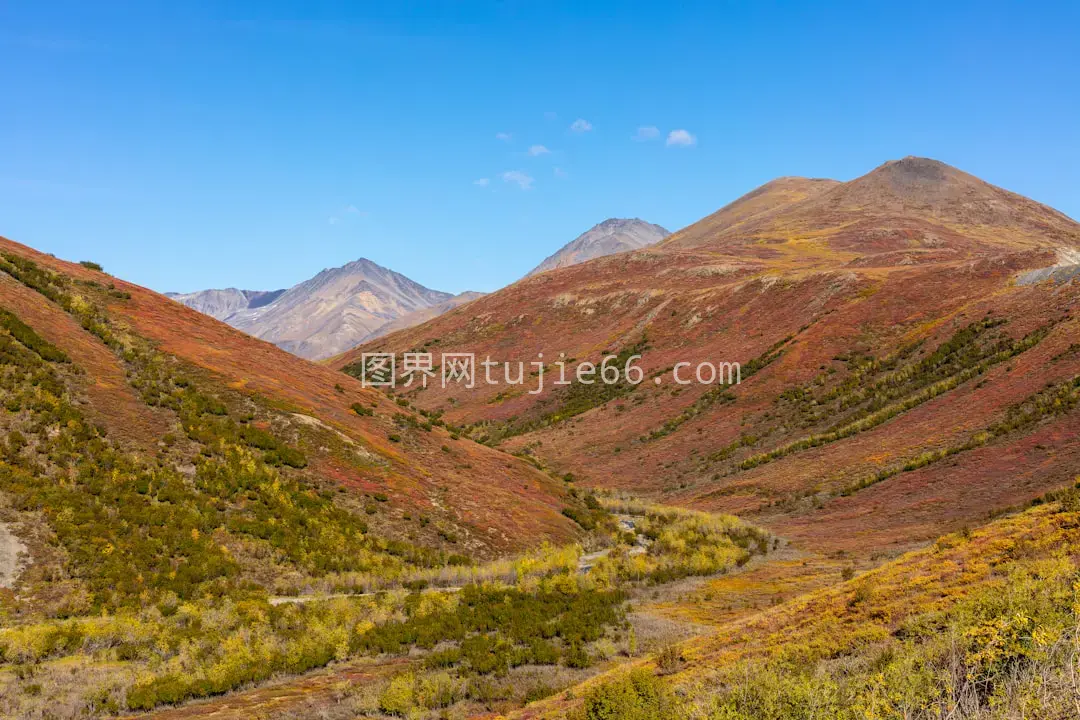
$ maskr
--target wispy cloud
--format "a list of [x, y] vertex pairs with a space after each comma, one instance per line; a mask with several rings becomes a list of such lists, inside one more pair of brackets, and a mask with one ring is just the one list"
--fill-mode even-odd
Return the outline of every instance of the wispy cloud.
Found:
[[474, 185], [482, 187], [487, 187], [490, 183], [489, 178], [480, 178], [473, 181]]
[[332, 225], [336, 225], [342, 222], [343, 218], [348, 216], [363, 217], [367, 217], [369, 213], [367, 211], [361, 210], [353, 204], [348, 204], [341, 209], [338, 213], [331, 215], [328, 219], [328, 224]]
[[641, 142], [652, 140], [657, 138], [660, 136], [660, 132], [658, 128], [654, 126], [642, 126], [637, 129], [636, 134], [631, 138], [636, 141]]
[[528, 154], [534, 157], [542, 155], [549, 154], [551, 151], [543, 145], [536, 144], [538, 145], [532, 145], [528, 150]]
[[568, 173], [563, 169], [559, 167], [554, 167], [554, 176], [561, 179], [568, 177]]
[[528, 190], [532, 188], [534, 178], [522, 171], [515, 170], [502, 173], [501, 177], [504, 183], [508, 183], [517, 184], [521, 190]]
[[679, 129], [669, 132], [666, 142], [666, 145], [670, 147], [675, 146], [687, 147], [695, 145], [697, 141], [697, 137], [684, 129]]
[[510, 142], [512, 139], [512, 133], [506, 132], [498, 132], [495, 136], [496, 139], [503, 142]]
[[572, 123], [570, 127], [570, 131], [577, 133], [583, 133], [591, 131], [593, 127], [591, 123], [584, 119], [579, 118]]

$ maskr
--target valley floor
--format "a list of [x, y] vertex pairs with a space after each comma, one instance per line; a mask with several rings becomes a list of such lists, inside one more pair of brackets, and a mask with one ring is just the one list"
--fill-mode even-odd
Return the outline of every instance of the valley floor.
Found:
[[[1080, 566], [1080, 501], [1073, 490], [1046, 504], [991, 522], [983, 528], [952, 534], [893, 560], [869, 561], [835, 551], [826, 557], [774, 538], [775, 549], [721, 573], [634, 586], [628, 598], [631, 643], [620, 642], [609, 657], [587, 669], [529, 666], [512, 668], [506, 680], [550, 687], [546, 696], [524, 707], [511, 700], [459, 701], [429, 715], [442, 718], [663, 718], [671, 715], [638, 712], [615, 703], [613, 714], [595, 714], [597, 697], [642, 669], [678, 698], [680, 718], [801, 718], [816, 705], [821, 717], [864, 717], [931, 717], [935, 711], [955, 718], [1080, 718]], [[424, 671], [425, 653], [415, 651], [342, 661], [300, 676], [281, 678], [232, 693], [134, 717], [162, 720], [293, 720], [399, 716], [377, 710], [394, 678]], [[601, 552], [578, 556], [578, 572], [601, 561]], [[329, 602], [333, 597], [280, 598], [308, 603]], [[447, 586], [436, 591], [455, 595], [460, 588]]]
[[[766, 557], [758, 556], [739, 569], [702, 577], [692, 577], [656, 586], [635, 588], [629, 599], [634, 610], [627, 615], [638, 646], [632, 658], [622, 653], [595, 667], [577, 672], [552, 672], [545, 668], [526, 668], [525, 673], [549, 675], [573, 688], [597, 677], [643, 661], [664, 648], [711, 635], [721, 623], [749, 616], [776, 602], [777, 596], [791, 596], [840, 577], [838, 564], [786, 547]], [[285, 678], [220, 697], [132, 717], [159, 720], [246, 720], [257, 716], [260, 720], [341, 719], [372, 716], [363, 710], [393, 676], [422, 668], [421, 657], [407, 656], [341, 662], [300, 677]], [[486, 707], [473, 703], [457, 706], [441, 717], [495, 718], [516, 710], [510, 702]], [[703, 598], [727, 598], [730, 606], [724, 615], [694, 611]], [[589, 567], [607, 552], [599, 551], [579, 557], [579, 568]], [[335, 596], [276, 598], [277, 602], [318, 602]], [[459, 587], [440, 588], [440, 592], [458, 593]], [[784, 585], [779, 595], [773, 589]]]

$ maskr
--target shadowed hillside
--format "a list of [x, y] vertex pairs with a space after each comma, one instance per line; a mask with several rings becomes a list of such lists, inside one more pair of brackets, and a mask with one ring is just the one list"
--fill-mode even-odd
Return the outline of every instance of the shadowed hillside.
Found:
[[166, 296], [198, 311], [223, 321], [241, 310], [258, 308], [270, 304], [287, 290], [282, 289], [273, 291], [254, 291], [230, 288], [219, 290], [206, 290], [189, 293], [165, 293]]

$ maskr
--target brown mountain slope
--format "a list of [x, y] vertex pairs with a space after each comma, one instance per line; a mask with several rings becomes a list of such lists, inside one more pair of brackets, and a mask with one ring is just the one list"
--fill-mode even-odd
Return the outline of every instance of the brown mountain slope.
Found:
[[[307, 457], [307, 467], [290, 472], [317, 487], [338, 488], [353, 505], [376, 495], [387, 497], [369, 523], [385, 535], [480, 558], [536, 544], [547, 537], [560, 539], [574, 536], [576, 526], [560, 514], [566, 503], [562, 486], [524, 462], [466, 440], [452, 440], [445, 429], [430, 424], [377, 393], [332, 370], [303, 360], [146, 289], [0, 238], [0, 253], [29, 260], [103, 299], [110, 320], [151, 345], [225, 401], [257, 408], [258, 421], [281, 437], [291, 438]], [[0, 304], [68, 355], [85, 376], [86, 412], [102, 423], [115, 442], [144, 454], [161, 453], [161, 437], [178, 433], [175, 414], [143, 402], [124, 360], [56, 303], [4, 273], [0, 273]], [[365, 417], [350, 409], [355, 403], [364, 408]]]
[[985, 182], [936, 160], [910, 157], [887, 163], [848, 183], [784, 178], [757, 189], [716, 214], [677, 233], [659, 246], [664, 250], [689, 249], [723, 250], [738, 247], [769, 245], [781, 253], [803, 244], [861, 256], [864, 262], [878, 262], [868, 256], [882, 255], [881, 262], [893, 263], [898, 259], [887, 254], [909, 252], [905, 259], [934, 258], [949, 252], [953, 256], [1028, 249], [1080, 246], [1080, 226], [1056, 210]]
[[[641, 352], [646, 381], [632, 388], [552, 387], [553, 367], [541, 395], [530, 385], [414, 390], [407, 395], [422, 408], [444, 410], [449, 421], [472, 426], [472, 436], [537, 458], [592, 485], [629, 488], [685, 505], [739, 512], [816, 548], [870, 553], [917, 542], [985, 517], [989, 511], [1026, 500], [1072, 478], [1080, 467], [1075, 386], [1069, 384], [1080, 372], [1080, 285], [1049, 282], [1018, 286], [1014, 279], [1026, 270], [1055, 264], [1063, 248], [1076, 247], [1080, 226], [1059, 213], [933, 161], [906, 159], [885, 165], [847, 184], [785, 179], [766, 186], [649, 251], [604, 258], [524, 281], [416, 328], [389, 336], [337, 359], [335, 365], [354, 372], [361, 350], [467, 351], [499, 361], [552, 362], [563, 352], [570, 368], [620, 350]], [[729, 388], [673, 383], [672, 365], [704, 362], [741, 362], [743, 383]]]
[[659, 245], [666, 249], [688, 249], [713, 244], [721, 237], [737, 232], [746, 225], [771, 217], [796, 204], [825, 192], [840, 183], [827, 179], [813, 179], [797, 177], [782, 177], [769, 182], [730, 203], [711, 215], [675, 233]]
[[373, 340], [396, 331], [414, 326], [438, 316], [446, 312], [484, 296], [484, 292], [466, 291], [456, 295], [436, 305], [416, 310], [388, 322], [372, 332], [366, 340]]

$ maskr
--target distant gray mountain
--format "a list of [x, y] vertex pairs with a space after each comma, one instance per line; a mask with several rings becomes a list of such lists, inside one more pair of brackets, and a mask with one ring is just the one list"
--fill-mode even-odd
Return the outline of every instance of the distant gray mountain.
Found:
[[228, 288], [207, 290], [188, 293], [165, 293], [166, 296], [203, 313], [222, 320], [240, 310], [257, 308], [270, 303], [286, 291], [284, 289], [272, 291], [256, 291]]
[[638, 249], [652, 245], [672, 234], [664, 228], [638, 219], [627, 219], [611, 218], [595, 226], [550, 256], [528, 274], [531, 275], [584, 262], [597, 257]]
[[396, 331], [418, 325], [442, 314], [450, 310], [484, 296], [486, 293], [471, 291], [465, 291], [439, 304], [413, 311], [385, 324], [364, 338], [364, 342], [386, 335]]
[[364, 258], [337, 268], [327, 269], [288, 290], [268, 293], [227, 289], [168, 296], [195, 309], [218, 318], [247, 333], [266, 340], [302, 357], [313, 359], [327, 358], [351, 348], [388, 323], [415, 312], [438, 306], [455, 298], [452, 294], [429, 289], [399, 274]]
[[[307, 359], [325, 359], [349, 350], [364, 341], [421, 323], [483, 295], [471, 292], [455, 295], [426, 288], [404, 276], [364, 258], [338, 268], [326, 269], [310, 279], [286, 290], [252, 291], [233, 288], [209, 290], [181, 294], [165, 293], [168, 297]], [[650, 246], [671, 234], [663, 228], [637, 219], [609, 219], [591, 229], [547, 259], [529, 275], [575, 264], [597, 257]]]

